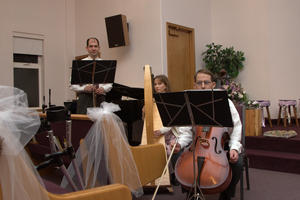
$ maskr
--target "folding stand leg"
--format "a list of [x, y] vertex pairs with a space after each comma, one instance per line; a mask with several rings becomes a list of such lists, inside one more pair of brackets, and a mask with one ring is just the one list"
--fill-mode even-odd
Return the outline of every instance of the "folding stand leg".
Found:
[[[201, 190], [200, 185], [200, 178], [201, 172], [205, 158], [206, 157], [199, 157], [201, 156], [197, 157], [198, 176], [197, 177], [194, 182], [193, 186], [188, 193], [187, 198], [189, 200], [205, 200], [205, 198]], [[195, 155], [194, 157], [194, 162], [195, 160]]]
[[240, 200], [243, 200], [244, 198], [244, 181], [243, 183], [244, 179], [244, 166], [243, 166], [241, 171], [240, 182]]
[[[194, 190], [193, 194], [190, 198], [189, 196], [189, 199], [198, 200], [205, 200], [205, 199], [201, 190], [200, 186], [200, 176], [202, 168], [204, 161], [203, 157], [197, 157], [198, 175], [197, 179], [196, 179], [195, 158], [195, 153], [196, 143], [194, 143], [193, 150], [193, 164], [194, 180], [194, 184], [189, 193], [190, 193], [193, 188]], [[185, 93], [184, 96], [187, 104], [188, 112], [189, 116], [191, 120], [194, 133], [194, 138], [193, 136], [194, 140], [196, 135], [195, 133], [196, 131], [195, 121], [193, 116], [190, 102], [187, 93]], [[198, 178], [199, 180], [197, 180]]]
[[74, 191], [78, 191], [78, 189], [74, 182], [73, 181], [66, 168], [65, 165], [61, 165], [60, 168], [60, 169], [66, 177], [67, 179]]
[[[72, 156], [71, 154], [72, 163], [75, 173], [79, 181], [80, 188], [83, 190], [84, 188], [83, 180], [80, 173], [79, 168], [76, 162], [75, 157], [74, 149], [73, 149], [71, 141], [71, 136], [72, 130], [71, 132], [72, 123], [71, 119], [67, 119], [69, 120], [66, 120], [66, 130], [67, 146], [69, 148], [71, 148], [72, 153], [71, 151]], [[69, 115], [68, 117], [70, 117]]]
[[249, 164], [247, 156], [245, 159], [246, 174], [246, 180], [247, 186], [247, 190], [250, 190], [249, 173]]
[[[63, 172], [67, 179], [74, 191], [78, 191], [78, 189], [70, 176], [65, 166], [61, 160], [60, 162], [60, 166], [59, 166], [62, 172]], [[54, 131], [50, 130], [48, 132], [49, 139], [51, 150], [52, 154], [53, 153], [57, 152], [55, 144], [53, 137], [55, 136], [53, 136], [53, 132]]]

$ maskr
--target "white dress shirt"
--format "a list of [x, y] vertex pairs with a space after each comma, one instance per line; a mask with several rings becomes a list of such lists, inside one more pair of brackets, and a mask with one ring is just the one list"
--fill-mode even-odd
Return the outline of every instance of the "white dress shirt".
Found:
[[230, 136], [229, 144], [230, 150], [234, 149], [235, 150], [239, 153], [241, 153], [242, 147], [241, 141], [242, 129], [242, 125], [240, 119], [239, 114], [235, 107], [233, 103], [230, 99], [228, 99], [229, 103], [230, 110], [232, 118], [233, 123], [233, 127], [231, 128], [226, 128]]
[[[174, 133], [174, 130], [172, 130], [173, 134], [178, 137], [178, 142], [182, 148], [186, 147], [192, 141], [192, 137], [193, 137], [192, 131], [190, 126], [179, 126], [181, 127], [176, 126], [175, 128], [177, 133]], [[164, 134], [171, 130], [171, 127], [162, 127], [160, 130], [162, 134]]]

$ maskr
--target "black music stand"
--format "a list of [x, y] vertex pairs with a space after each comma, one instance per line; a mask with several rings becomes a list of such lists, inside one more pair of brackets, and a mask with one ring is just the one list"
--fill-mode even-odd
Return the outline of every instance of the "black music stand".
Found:
[[[192, 137], [195, 138], [195, 126], [198, 125], [204, 126], [233, 127], [232, 119], [229, 106], [227, 92], [224, 90], [217, 89], [213, 90], [189, 90], [181, 92], [163, 93], [153, 94], [162, 120], [163, 125], [168, 127], [173, 126], [192, 126], [194, 131], [193, 132], [194, 136]], [[197, 199], [205, 199], [201, 191], [199, 184], [196, 179], [195, 164], [195, 154], [193, 155], [194, 175], [194, 183], [192, 189], [194, 189], [194, 195], [190, 198]], [[200, 172], [202, 165], [198, 166], [199, 173]], [[197, 193], [197, 189], [200, 190], [201, 196]]]
[[[73, 60], [72, 66], [71, 83], [72, 84], [80, 84], [78, 85], [87, 84], [95, 84], [108, 83], [112, 83], [114, 82], [116, 67], [117, 61], [115, 60]], [[93, 104], [95, 108], [96, 102], [95, 97], [95, 93], [93, 91]]]

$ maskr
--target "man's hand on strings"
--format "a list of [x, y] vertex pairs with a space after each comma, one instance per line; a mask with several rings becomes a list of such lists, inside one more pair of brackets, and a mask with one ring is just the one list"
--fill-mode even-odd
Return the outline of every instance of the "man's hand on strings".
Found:
[[233, 149], [231, 149], [229, 153], [230, 158], [229, 161], [231, 163], [236, 163], [238, 161], [239, 155], [237, 151]]
[[105, 92], [103, 87], [100, 87], [95, 89], [95, 93], [98, 95], [104, 94]]
[[84, 91], [87, 92], [91, 92], [89, 93], [93, 92], [93, 91], [95, 87], [96, 86], [91, 85], [87, 85], [86, 87], [85, 85]]

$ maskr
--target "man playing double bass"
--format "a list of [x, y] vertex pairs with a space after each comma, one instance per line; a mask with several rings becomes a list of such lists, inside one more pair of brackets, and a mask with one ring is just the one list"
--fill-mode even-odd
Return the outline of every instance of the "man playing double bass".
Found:
[[[242, 146], [241, 141], [242, 126], [240, 120], [239, 115], [232, 101], [228, 99], [233, 123], [233, 128], [230, 128], [230, 130], [226, 130], [223, 132], [228, 132], [230, 137], [228, 145], [229, 155], [229, 161], [232, 171], [232, 178], [230, 183], [227, 189], [220, 194], [219, 200], [230, 200], [234, 196], [235, 192], [235, 185], [239, 182], [242, 166], [242, 157], [238, 155], [241, 151]], [[206, 70], [202, 69], [197, 71], [194, 77], [194, 88], [202, 90], [205, 89], [214, 89], [216, 85], [214, 78], [212, 73]], [[175, 153], [180, 151], [182, 147], [177, 142], [175, 149]], [[229, 129], [228, 127], [224, 129]], [[190, 141], [191, 139], [193, 137], [190, 137]]]

